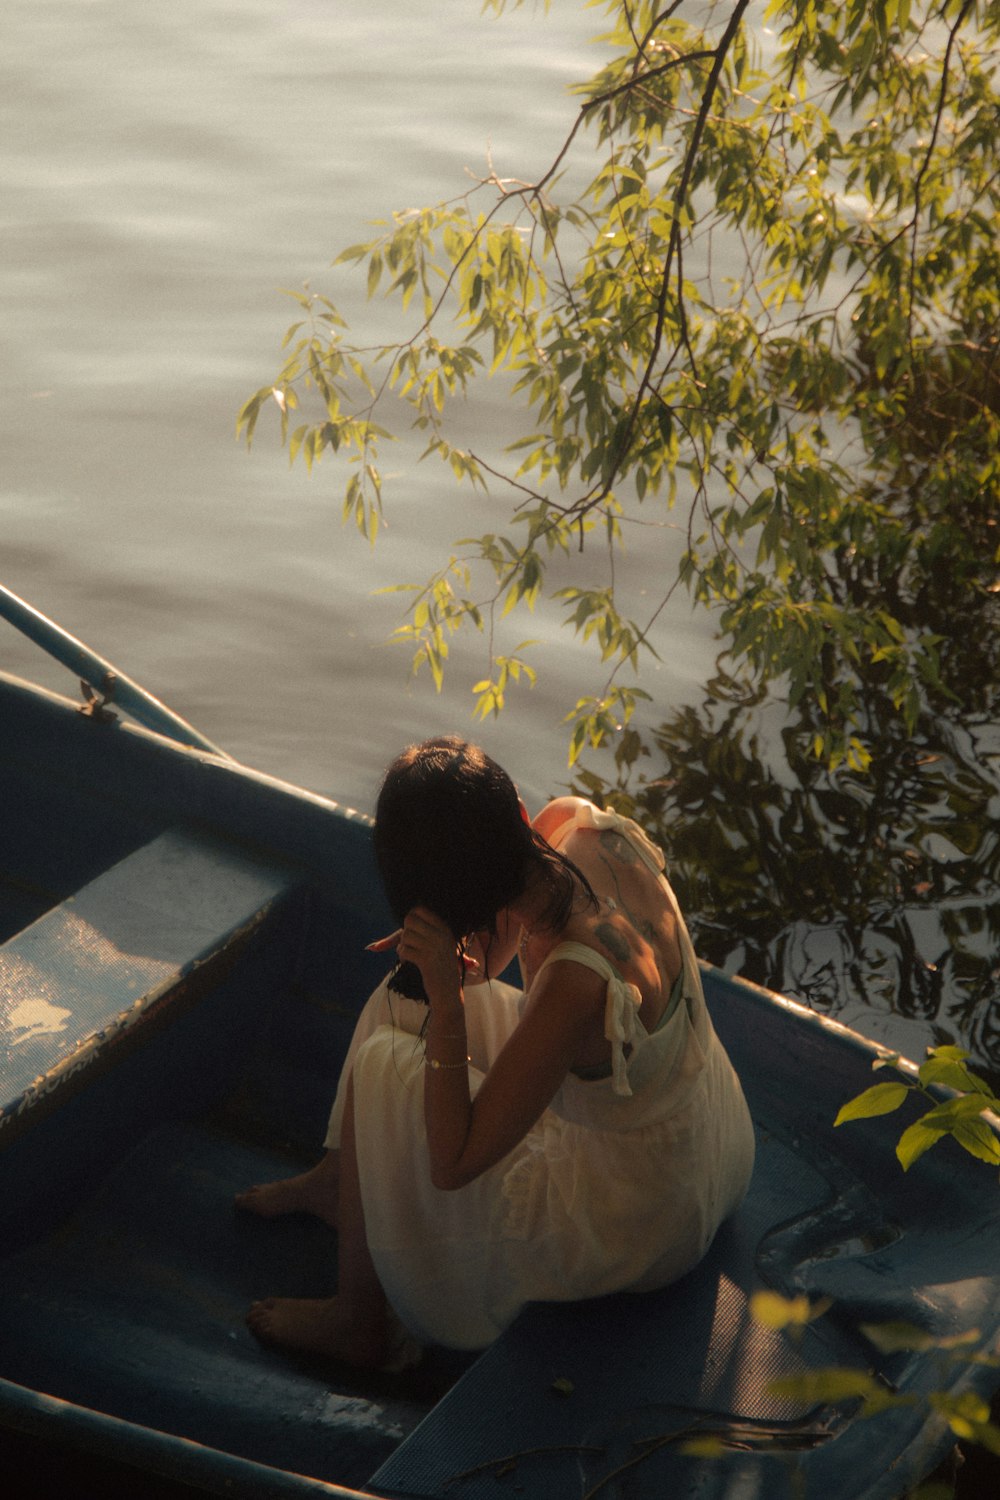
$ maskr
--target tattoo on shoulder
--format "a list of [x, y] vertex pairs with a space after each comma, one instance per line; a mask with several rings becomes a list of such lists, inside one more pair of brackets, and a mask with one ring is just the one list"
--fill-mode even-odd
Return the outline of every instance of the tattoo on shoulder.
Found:
[[631, 956], [631, 949], [626, 937], [609, 922], [600, 922], [594, 929], [594, 934], [612, 957], [618, 962], [627, 963]]
[[629, 842], [623, 835], [612, 829], [605, 829], [600, 832], [599, 837], [602, 846], [611, 854], [621, 862], [630, 865], [637, 864], [638, 856], [635, 850]]

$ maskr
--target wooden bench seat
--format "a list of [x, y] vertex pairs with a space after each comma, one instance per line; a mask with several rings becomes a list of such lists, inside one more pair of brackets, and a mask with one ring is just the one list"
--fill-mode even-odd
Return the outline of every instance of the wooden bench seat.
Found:
[[134, 852], [0, 946], [0, 1032], [6, 1053], [0, 1075], [0, 1144], [18, 1125], [82, 1081], [110, 1051], [134, 1039], [210, 959], [217, 959], [238, 948], [290, 884], [289, 870], [262, 862], [236, 846], [224, 844], [187, 829], [174, 828]]

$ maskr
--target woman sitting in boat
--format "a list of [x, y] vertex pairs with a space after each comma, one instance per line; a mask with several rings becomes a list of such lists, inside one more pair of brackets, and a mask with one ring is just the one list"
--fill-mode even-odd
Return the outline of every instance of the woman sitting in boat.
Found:
[[[657, 848], [635, 823], [574, 796], [556, 798], [530, 823], [512, 780], [483, 751], [455, 737], [409, 747], [389, 768], [378, 800], [374, 839], [379, 868], [399, 929], [370, 946], [395, 953], [401, 965], [375, 992], [362, 1012], [341, 1078], [322, 1161], [302, 1176], [252, 1189], [238, 1201], [264, 1217], [307, 1209], [339, 1228], [339, 1291], [326, 1300], [270, 1299], [253, 1305], [248, 1325], [262, 1339], [372, 1367], [389, 1365], [399, 1347], [400, 1324], [417, 1341], [471, 1350], [489, 1344], [530, 1300], [565, 1300], [664, 1287], [695, 1265], [746, 1192], [753, 1161], [753, 1130], [740, 1085], [709, 1020], [694, 952]], [[518, 952], [524, 993], [495, 978]]]

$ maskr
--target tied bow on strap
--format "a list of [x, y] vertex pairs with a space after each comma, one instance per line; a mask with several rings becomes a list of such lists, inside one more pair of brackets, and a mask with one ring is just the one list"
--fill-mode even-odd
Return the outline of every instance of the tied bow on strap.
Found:
[[605, 1037], [612, 1045], [612, 1089], [615, 1094], [625, 1097], [632, 1097], [632, 1090], [628, 1080], [626, 1048], [630, 1050], [638, 1034], [638, 1011], [642, 1002], [642, 997], [637, 987], [622, 979], [615, 979], [608, 982], [605, 1012]]

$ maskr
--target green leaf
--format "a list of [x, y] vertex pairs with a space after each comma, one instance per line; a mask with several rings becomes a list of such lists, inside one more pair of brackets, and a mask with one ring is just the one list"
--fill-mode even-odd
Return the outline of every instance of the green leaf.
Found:
[[944, 1136], [949, 1133], [947, 1125], [928, 1125], [925, 1117], [904, 1131], [896, 1147], [896, 1155], [904, 1170], [908, 1170], [921, 1156]]
[[804, 1294], [789, 1298], [767, 1290], [754, 1293], [750, 1300], [750, 1309], [753, 1319], [764, 1326], [776, 1330], [788, 1328], [800, 1328], [815, 1320], [828, 1310], [831, 1305], [830, 1299], [824, 1298], [813, 1303]]
[[1000, 1141], [995, 1130], [988, 1125], [985, 1120], [964, 1120], [956, 1123], [952, 1128], [952, 1134], [964, 1150], [978, 1159], [995, 1166], [1000, 1166]]
[[774, 1395], [790, 1397], [807, 1404], [821, 1403], [838, 1405], [855, 1400], [862, 1400], [870, 1413], [901, 1405], [912, 1405], [914, 1398], [893, 1396], [875, 1376], [865, 1370], [833, 1367], [826, 1369], [806, 1371], [797, 1375], [782, 1377], [768, 1383], [768, 1390]]
[[[909, 0], [829, 6], [774, 0], [772, 45], [753, 60], [741, 6], [688, 16], [673, 6], [610, 6], [592, 78], [579, 81], [550, 163], [459, 181], [446, 201], [386, 214], [367, 242], [349, 245], [335, 260], [337, 280], [384, 293], [393, 306], [392, 338], [349, 334], [331, 299], [309, 289], [289, 291], [298, 311], [276, 381], [281, 440], [311, 467], [319, 457], [368, 464], [381, 412], [402, 414], [457, 482], [490, 491], [492, 551], [469, 561], [503, 655], [504, 606], [539, 607], [550, 584], [539, 558], [559, 549], [560, 581], [580, 590], [566, 622], [582, 633], [581, 692], [591, 707], [567, 715], [571, 759], [616, 737], [627, 708], [616, 679], [673, 642], [665, 606], [677, 581], [720, 623], [723, 651], [752, 694], [776, 683], [826, 770], [863, 778], [872, 766], [872, 725], [898, 720], [913, 739], [921, 716], [969, 701], [970, 661], [998, 666], [989, 613], [1000, 559], [992, 522], [1000, 507], [995, 331], [1000, 321], [1000, 185], [996, 141], [1000, 23], [995, 6], [913, 7]], [[676, 569], [651, 587], [634, 622], [619, 614], [612, 585], [626, 545], [643, 547], [671, 526], [689, 535]], [[502, 382], [508, 459], [480, 458], [468, 435], [484, 377]], [[954, 807], [950, 840], [971, 861], [989, 842], [977, 810]], [[272, 390], [266, 385], [242, 406], [237, 429], [249, 444]], [[371, 480], [348, 507], [361, 533], [374, 536]], [[385, 482], [385, 517], [408, 486], [403, 471]], [[431, 639], [422, 659], [439, 682], [445, 658]], [[470, 606], [436, 622], [448, 633], [475, 618]], [[927, 1080], [962, 1087], [962, 1073], [934, 1066]], [[298, 401], [305, 422], [289, 436], [288, 413]], [[850, 455], [838, 461], [834, 435], [850, 434]], [[947, 635], [941, 615], [964, 621]]]
[[834, 1122], [838, 1126], [848, 1121], [884, 1115], [897, 1109], [904, 1101], [911, 1091], [906, 1084], [893, 1082], [874, 1085], [850, 1101], [841, 1108]]
[[861, 1331], [880, 1352], [888, 1354], [903, 1351], [923, 1351], [934, 1347], [934, 1339], [926, 1330], [905, 1322], [888, 1322], [881, 1324], [861, 1324]]
[[719, 1436], [709, 1435], [690, 1437], [679, 1444], [680, 1452], [691, 1457], [707, 1459], [716, 1459], [723, 1456], [727, 1451], [726, 1445]]

